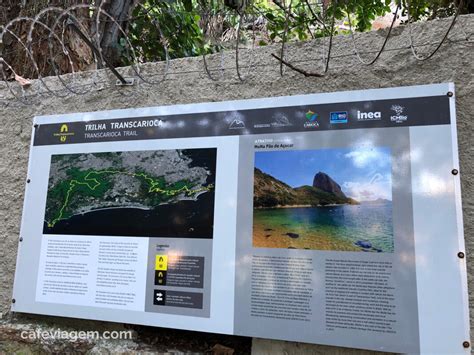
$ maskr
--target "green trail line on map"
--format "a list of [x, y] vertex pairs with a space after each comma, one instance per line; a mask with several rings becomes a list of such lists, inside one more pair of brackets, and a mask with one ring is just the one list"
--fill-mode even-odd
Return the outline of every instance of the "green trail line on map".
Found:
[[98, 179], [90, 175], [102, 175], [107, 174], [111, 175], [120, 174], [136, 177], [142, 177], [150, 186], [148, 190], [149, 193], [155, 193], [162, 194], [169, 197], [184, 193], [191, 196], [204, 191], [209, 191], [213, 188], [213, 184], [193, 190], [186, 185], [175, 189], [169, 188], [160, 188], [161, 181], [154, 179], [143, 173], [132, 173], [124, 171], [114, 170], [104, 170], [102, 171], [90, 171], [84, 178], [82, 182], [74, 179], [69, 182], [69, 187], [67, 191], [65, 200], [61, 207], [57, 216], [50, 222], [46, 221], [49, 228], [51, 228], [58, 222], [63, 219], [65, 210], [66, 210], [70, 201], [70, 197], [74, 190], [78, 186], [84, 186], [94, 192], [102, 183], [97, 180]]

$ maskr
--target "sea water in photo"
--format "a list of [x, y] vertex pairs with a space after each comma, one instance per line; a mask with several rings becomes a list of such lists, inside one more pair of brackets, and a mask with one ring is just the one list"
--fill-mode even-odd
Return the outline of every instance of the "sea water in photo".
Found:
[[278, 248], [351, 251], [382, 252], [394, 252], [392, 214], [392, 201], [385, 201], [378, 204], [370, 203], [355, 205], [346, 205], [314, 207], [266, 208], [254, 209], [253, 234], [253, 247]]
[[359, 147], [346, 147], [314, 150], [264, 151], [255, 153], [254, 186], [253, 205], [254, 209], [253, 232], [253, 247], [348, 251], [377, 252], [394, 252], [392, 209], [391, 148], [367, 145]]

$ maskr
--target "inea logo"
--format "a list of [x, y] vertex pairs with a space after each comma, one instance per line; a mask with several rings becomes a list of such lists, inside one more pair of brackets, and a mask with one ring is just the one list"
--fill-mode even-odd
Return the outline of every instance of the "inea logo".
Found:
[[59, 139], [61, 143], [65, 143], [67, 139], [68, 136], [73, 136], [74, 134], [74, 133], [69, 131], [69, 128], [67, 124], [62, 124], [60, 128], [60, 129], [59, 133], [56, 133], [52, 134], [56, 137], [59, 137]]
[[402, 115], [403, 112], [405, 108], [403, 106], [399, 105], [392, 105], [391, 110], [395, 112], [397, 114], [395, 115], [390, 117], [392, 122], [399, 123], [401, 123], [406, 121], [408, 117], [406, 115]]
[[381, 120], [381, 112], [365, 112], [357, 111], [357, 120], [360, 121]]
[[311, 111], [308, 111], [306, 114], [306, 118], [308, 121], [309, 122], [305, 122], [304, 127], [307, 128], [315, 128], [319, 127], [319, 123], [317, 122], [318, 114]]

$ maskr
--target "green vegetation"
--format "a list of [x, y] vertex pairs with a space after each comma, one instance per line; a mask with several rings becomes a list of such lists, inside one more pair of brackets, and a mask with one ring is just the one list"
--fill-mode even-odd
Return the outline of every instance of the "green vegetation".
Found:
[[[358, 31], [370, 30], [375, 19], [391, 12], [395, 3], [400, 5], [402, 10], [397, 12], [405, 20], [409, 11], [411, 20], [418, 21], [450, 16], [456, 12], [456, 5], [461, 6], [460, 13], [474, 13], [474, 0], [326, 0], [322, 1], [304, 0], [123, 0], [119, 1], [90, 1], [91, 5], [98, 6], [118, 22], [113, 21], [107, 16], [102, 14], [99, 28], [97, 28], [97, 9], [72, 11], [80, 26], [95, 43], [97, 32], [101, 33], [99, 42], [103, 55], [116, 67], [128, 65], [137, 62], [150, 62], [215, 53], [223, 49], [235, 48], [237, 40], [241, 46], [266, 45], [284, 40], [301, 41], [330, 35], [334, 17], [335, 34], [346, 31], [349, 16], [354, 28]], [[14, 71], [25, 78], [38, 78], [38, 67], [48, 76], [58, 71], [63, 74], [76, 70], [88, 70], [94, 61], [92, 51], [86, 50], [80, 39], [68, 31], [69, 40], [64, 43], [63, 49], [58, 41], [52, 41], [52, 53], [57, 53], [57, 59], [50, 58], [50, 48], [42, 42], [49, 34], [39, 29], [32, 43], [31, 54], [23, 48], [25, 44], [16, 40], [7, 32], [4, 42], [9, 44], [9, 50], [4, 53], [5, 61], [11, 65]], [[15, 18], [34, 17], [51, 6], [66, 8], [73, 5], [88, 3], [81, 0], [38, 0], [34, 1], [11, 1], [0, 23], [4, 26]], [[53, 11], [44, 13], [40, 20], [44, 25], [55, 29], [55, 35], [62, 39], [66, 30], [58, 21]], [[20, 39], [28, 38], [28, 27], [21, 20], [9, 28]], [[7, 77], [12, 74], [10, 68], [5, 68]], [[32, 55], [38, 65], [34, 65], [28, 55]]]
[[[243, 16], [243, 31], [239, 39], [244, 44], [266, 45], [283, 39], [300, 41], [330, 35], [333, 17], [338, 23], [345, 22], [346, 26], [348, 15], [356, 31], [368, 31], [377, 17], [386, 15], [392, 11], [390, 4], [395, 3], [401, 7], [400, 15], [406, 16], [409, 10], [411, 19], [417, 21], [450, 16], [455, 13], [457, 1], [452, 0], [352, 0], [325, 1], [325, 5], [309, 0], [227, 0], [223, 1], [213, 0], [147, 0], [142, 2], [132, 10], [132, 20], [127, 31], [134, 47], [138, 51], [140, 60], [144, 62], [166, 60], [165, 44], [167, 45], [170, 58], [176, 58], [213, 53], [223, 48], [233, 47], [237, 38], [240, 16]], [[134, 59], [127, 56], [126, 42], [123, 38], [120, 43], [125, 64], [130, 64]], [[471, 12], [473, 6], [469, 1], [464, 1], [461, 13]], [[343, 32], [338, 25], [334, 33]]]
[[314, 206], [323, 206], [333, 204], [358, 204], [358, 202], [352, 199], [340, 197], [336, 195], [311, 186], [306, 185], [296, 188], [295, 190], [300, 197], [301, 204], [309, 205]]
[[68, 179], [60, 182], [48, 191], [47, 221], [46, 222], [49, 228], [53, 228], [55, 224], [61, 220], [70, 218], [73, 214], [73, 210], [72, 206], [74, 198], [79, 199], [86, 197], [99, 200], [104, 197], [106, 193], [112, 186], [111, 177], [118, 175], [124, 175], [136, 178], [141, 181], [141, 193], [144, 198], [151, 198], [153, 206], [168, 201], [173, 197], [183, 193], [187, 196], [193, 196], [201, 192], [213, 189], [213, 185], [204, 186], [196, 189], [192, 182], [184, 180], [168, 185], [163, 177], [154, 177], [150, 176], [144, 172], [131, 172], [111, 169], [97, 170], [90, 169], [85, 171], [77, 168], [72, 168], [67, 171]]
[[254, 208], [267, 208], [280, 206], [323, 206], [333, 204], [359, 204], [358, 202], [343, 195], [341, 196], [334, 193], [328, 192], [316, 187], [306, 185], [300, 187], [294, 188], [255, 167], [254, 174]]

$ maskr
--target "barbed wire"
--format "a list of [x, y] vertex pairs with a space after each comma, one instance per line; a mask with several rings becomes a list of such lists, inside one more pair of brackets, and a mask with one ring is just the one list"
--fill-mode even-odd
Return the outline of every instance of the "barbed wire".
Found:
[[[447, 38], [448, 38], [449, 34], [454, 26], [457, 19], [460, 13], [460, 11], [464, 4], [464, 0], [460, 0], [455, 13], [448, 29], [445, 33], [442, 39], [437, 46], [431, 53], [424, 57], [419, 55], [414, 47], [413, 35], [412, 31], [410, 11], [407, 12], [408, 17], [408, 21], [407, 23], [409, 35], [410, 45], [411, 50], [413, 55], [416, 59], [420, 61], [424, 61], [429, 59], [433, 57], [438, 51], [441, 47]], [[410, 10], [411, 1], [407, 0], [407, 5]]]
[[[159, 20], [152, 8], [146, 8], [140, 4], [141, 15], [117, 19], [104, 9], [108, 1], [102, 1], [98, 6], [79, 4], [64, 8], [53, 6], [40, 10], [34, 17], [20, 16], [0, 27], [0, 81], [12, 96], [8, 98], [0, 98], [1, 102], [15, 100], [23, 104], [34, 104], [34, 98], [49, 95], [64, 98], [73, 95], [84, 95], [95, 89], [114, 86], [97, 70], [106, 67], [115, 75], [121, 85], [132, 83], [154, 86], [163, 84], [170, 74], [171, 59], [169, 45], [170, 41], [164, 34]], [[204, 38], [203, 43], [210, 43], [217, 51], [219, 65], [213, 69], [209, 67], [206, 51], [202, 47], [202, 70], [173, 72], [173, 76], [188, 73], [205, 73], [210, 80], [217, 81], [222, 80], [226, 71], [234, 70], [239, 81], [244, 82], [255, 68], [278, 65], [281, 76], [285, 75], [285, 67], [305, 76], [322, 77], [329, 73], [330, 63], [333, 59], [355, 56], [360, 63], [368, 66], [373, 64], [381, 57], [382, 53], [409, 49], [417, 61], [424, 61], [433, 57], [446, 42], [472, 44], [472, 33], [468, 34], [464, 28], [460, 26], [464, 39], [452, 41], [449, 37], [459, 16], [463, 0], [459, 4], [448, 28], [440, 40], [421, 44], [415, 44], [412, 22], [408, 10], [408, 19], [406, 24], [408, 31], [408, 45], [388, 48], [387, 44], [390, 40], [392, 31], [399, 16], [400, 4], [396, 7], [390, 25], [379, 49], [362, 52], [358, 49], [350, 13], [347, 10], [347, 19], [352, 47], [352, 52], [341, 54], [333, 54], [333, 40], [336, 30], [335, 10], [330, 14], [325, 11], [315, 11], [313, 7], [318, 5], [305, 0], [313, 24], [324, 31], [328, 36], [320, 39], [323, 67], [320, 72], [312, 72], [298, 66], [310, 63], [315, 59], [290, 60], [286, 54], [292, 14], [293, 0], [284, 0], [277, 5], [284, 11], [284, 28], [280, 37], [281, 43], [279, 54], [269, 53], [278, 61], [274, 63], [256, 63], [253, 51], [257, 46], [257, 19], [263, 15], [255, 11], [254, 7], [245, 7], [234, 10], [238, 20], [235, 31], [235, 58], [234, 67], [225, 66], [225, 50], [223, 34], [215, 28], [216, 24], [211, 21], [211, 9], [203, 6], [200, 10], [202, 20], [200, 24]], [[159, 73], [144, 74], [141, 69], [143, 65], [124, 24], [138, 18], [149, 21], [156, 33], [164, 53], [163, 70]], [[110, 64], [101, 44], [103, 35], [100, 30], [103, 23], [112, 24], [123, 39], [131, 63], [130, 68], [133, 81], [126, 79]], [[88, 55], [88, 83], [83, 84], [83, 72], [74, 61], [70, 46], [71, 33], [77, 34]], [[21, 60], [34, 74], [36, 82], [22, 76], [7, 59], [13, 55]], [[251, 48], [242, 47], [242, 41], [244, 22], [251, 19]], [[247, 68], [244, 76], [240, 59], [241, 48], [247, 48]], [[426, 55], [419, 55], [418, 48], [436, 46]], [[18, 46], [13, 49], [3, 47], [7, 37]], [[48, 73], [38, 63], [39, 58], [51, 65]], [[118, 92], [123, 95], [132, 95], [131, 91], [117, 87]], [[361, 55], [375, 55], [372, 60], [366, 62]], [[316, 38], [308, 23], [306, 23], [310, 36]], [[56, 82], [50, 81], [51, 68], [56, 78]], [[42, 44], [47, 44], [47, 51], [38, 51]], [[26, 30], [21, 35], [14, 30], [20, 27]], [[84, 21], [93, 23], [90, 29], [84, 25]], [[230, 9], [223, 9], [223, 18]], [[85, 19], [80, 12], [90, 14]], [[408, 7], [411, 1], [407, 0]], [[46, 54], [47, 58], [42, 58]]]
[[[97, 81], [89, 82], [78, 85], [80, 87], [91, 87], [100, 90], [109, 89], [113, 87], [109, 80], [103, 79]], [[196, 74], [198, 75], [204, 72], [200, 69], [195, 70], [182, 70], [170, 73], [169, 75], [178, 76], [182, 75], [184, 76]], [[474, 41], [463, 38], [464, 39], [450, 40], [451, 45], [472, 45]], [[256, 64], [253, 66], [257, 69], [262, 68], [279, 68], [279, 63], [275, 62], [276, 63], [268, 63]], [[386, 52], [410, 51], [410, 46], [408, 45], [386, 49]], [[27, 94], [24, 97], [31, 100], [29, 105], [40, 101], [32, 101], [36, 98], [40, 98], [42, 93], [38, 92], [39, 93]], [[345, 54], [332, 55], [332, 59], [337, 59], [354, 57], [354, 53], [345, 53]], [[294, 60], [293, 63], [302, 65], [312, 63], [314, 59], [301, 59], [297, 60]], [[437, 42], [430, 42], [416, 45], [415, 48], [430, 47], [439, 43]], [[230, 71], [236, 68], [232, 66], [228, 66], [210, 71]], [[378, 50], [361, 52], [361, 54], [369, 55], [377, 53]], [[0, 102], [5, 104], [12, 100], [0, 98]], [[147, 75], [152, 78], [162, 75], [160, 74], [155, 74], [151, 73]], [[56, 92], [61, 92], [62, 89], [52, 90]], [[351, 67], [346, 64], [343, 65], [346, 68]], [[122, 93], [118, 89], [118, 93]]]
[[351, 39], [352, 41], [353, 49], [358, 59], [362, 64], [367, 65], [371, 65], [375, 63], [379, 58], [383, 52], [388, 41], [392, 31], [395, 23], [398, 17], [398, 11], [400, 10], [401, 4], [398, 4], [395, 11], [389, 28], [386, 36], [380, 49], [374, 59], [368, 62], [364, 61], [361, 56], [358, 50], [356, 43], [355, 36], [352, 25], [351, 16], [349, 15], [347, 16], [350, 32]]

